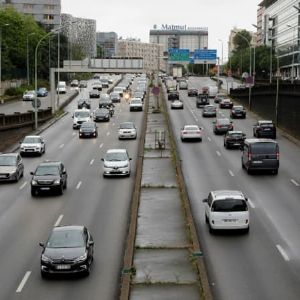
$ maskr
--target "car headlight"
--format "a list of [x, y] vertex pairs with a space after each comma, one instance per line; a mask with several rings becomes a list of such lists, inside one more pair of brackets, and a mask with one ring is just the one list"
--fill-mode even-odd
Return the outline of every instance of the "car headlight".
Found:
[[52, 260], [48, 257], [46, 255], [42, 254], [41, 259], [43, 262], [48, 263], [46, 262], [51, 262]]
[[106, 117], [107, 119], [109, 116], [109, 114], [107, 114]]
[[110, 166], [104, 163], [104, 167], [107, 168], [112, 168]]
[[58, 185], [59, 183], [60, 185], [60, 179], [58, 179], [54, 181], [54, 184]]
[[127, 163], [126, 165], [122, 166], [122, 168], [125, 168], [129, 166]]
[[87, 251], [85, 254], [75, 259], [75, 262], [81, 262], [86, 260], [87, 258]]
[[37, 181], [36, 180], [32, 180], [31, 183], [33, 185], [37, 185]]
[[11, 170], [10, 175], [12, 175], [16, 173], [16, 170], [12, 171]]

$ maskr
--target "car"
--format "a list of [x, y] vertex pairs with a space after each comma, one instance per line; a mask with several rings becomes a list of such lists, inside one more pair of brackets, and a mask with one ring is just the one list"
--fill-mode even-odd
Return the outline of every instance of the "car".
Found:
[[100, 78], [101, 85], [102, 83], [102, 88], [108, 88], [109, 87], [109, 83], [108, 79], [102, 78], [101, 80]]
[[44, 161], [39, 164], [36, 168], [34, 172], [29, 172], [32, 176], [31, 183], [31, 194], [34, 198], [36, 196], [41, 192], [49, 192], [53, 191], [62, 196], [63, 192], [67, 187], [67, 172], [62, 162], [58, 161]]
[[229, 97], [225, 94], [223, 93], [218, 93], [214, 98], [214, 103], [220, 103], [222, 99]]
[[129, 107], [130, 111], [142, 111], [143, 109], [143, 103], [140, 98], [132, 98], [130, 102]]
[[201, 108], [205, 106], [206, 105], [210, 104], [210, 102], [207, 94], [198, 94], [196, 100], [196, 106], [197, 108]]
[[99, 90], [95, 89], [92, 89], [89, 93], [89, 97], [92, 98], [100, 98], [100, 94]]
[[36, 93], [38, 97], [46, 97], [48, 95], [48, 91], [47, 88], [43, 87], [40, 87], [37, 91], [37, 93]]
[[228, 148], [232, 148], [236, 147], [241, 148], [239, 147], [243, 146], [246, 135], [241, 131], [227, 131], [227, 132], [224, 137], [224, 147], [228, 149]]
[[42, 247], [42, 251], [40, 261], [41, 278], [46, 278], [51, 275], [66, 274], [83, 274], [87, 276], [89, 275], [93, 261], [94, 247], [94, 241], [92, 235], [85, 226], [79, 225], [70, 225], [66, 226], [57, 226], [52, 229], [48, 239], [45, 243], [41, 242], [38, 244]]
[[109, 109], [110, 107], [114, 107], [114, 105], [108, 94], [102, 94], [100, 95], [99, 104], [99, 108], [105, 108]]
[[234, 105], [231, 110], [230, 117], [233, 118], [241, 118], [245, 119], [246, 117], [246, 112], [245, 108], [241, 105]]
[[188, 96], [190, 97], [199, 95], [198, 94], [198, 90], [194, 88], [190, 88], [192, 89], [188, 89]]
[[213, 122], [213, 130], [215, 134], [224, 134], [228, 131], [232, 131], [233, 129], [233, 122], [231, 121], [227, 118], [217, 118], [216, 121]]
[[187, 90], [188, 89], [188, 85], [187, 81], [183, 80], [179, 81], [178, 87], [179, 85], [179, 90], [186, 89]]
[[86, 80], [80, 80], [79, 84], [79, 88], [87, 88], [87, 84], [88, 85]]
[[185, 125], [185, 126], [181, 128], [180, 135], [181, 141], [191, 140], [195, 140], [202, 141], [202, 128], [201, 128], [197, 125]]
[[134, 91], [132, 97], [135, 98], [140, 98], [143, 102], [144, 100], [145, 95], [144, 92], [140, 91]]
[[66, 82], [64, 81], [59, 81], [57, 87], [56, 92], [59, 94], [65, 94], [67, 91]]
[[211, 98], [215, 98], [216, 94], [217, 96], [218, 91], [218, 87], [216, 86], [211, 85], [211, 86], [208, 87], [208, 96]]
[[250, 217], [249, 210], [247, 202], [248, 200], [241, 191], [231, 190], [217, 190], [215, 191], [211, 191], [206, 199], [202, 200], [205, 205], [205, 220], [208, 225], [210, 233], [213, 233], [217, 230], [240, 230], [248, 234], [250, 227]]
[[137, 137], [137, 130], [134, 123], [132, 122], [122, 122], [124, 123], [120, 123], [118, 133], [118, 138], [121, 139], [136, 139]]
[[113, 78], [109, 77], [108, 80], [109, 84], [113, 84], [114, 81]]
[[101, 76], [100, 74], [94, 74], [93, 77], [94, 80], [100, 80]]
[[23, 101], [31, 101], [35, 99], [37, 95], [35, 91], [33, 90], [29, 90], [31, 91], [25, 91], [23, 94]]
[[205, 117], [216, 117], [217, 113], [217, 108], [213, 105], [205, 105], [203, 108], [202, 112], [202, 116]]
[[71, 81], [70, 86], [73, 87], [78, 87], [79, 85], [79, 81], [76, 79], [75, 79]]
[[111, 92], [113, 93], [110, 93], [110, 99], [113, 103], [117, 103], [115, 102], [119, 103], [121, 102], [121, 98], [119, 93], [115, 92]]
[[91, 108], [91, 101], [88, 99], [86, 99], [82, 98], [78, 100], [77, 104], [77, 108], [80, 109], [84, 108], [89, 109]]
[[115, 93], [119, 93], [120, 97], [123, 97], [123, 93], [124, 91], [123, 87], [119, 86], [115, 86], [117, 87], [114, 87], [113, 92]]
[[219, 107], [222, 108], [230, 108], [230, 110], [233, 106], [233, 101], [232, 103], [231, 99], [227, 98], [222, 99], [219, 103]]
[[173, 109], [184, 109], [184, 105], [182, 100], [176, 99], [175, 101], [174, 99], [171, 103], [170, 108]]
[[253, 171], [271, 171], [274, 175], [278, 175], [279, 163], [279, 147], [278, 143], [274, 140], [270, 139], [256, 138], [251, 139], [245, 139], [244, 143], [241, 148], [242, 152], [242, 159], [241, 157], [242, 164], [242, 168], [246, 169], [247, 173], [249, 174]]
[[30, 136], [26, 136], [20, 144], [20, 155], [22, 156], [30, 154], [30, 155], [35, 154], [41, 155], [44, 153], [45, 153], [46, 148], [44, 139], [40, 136], [36, 135], [28, 135]]
[[130, 162], [132, 159], [130, 158], [126, 149], [108, 149], [106, 153], [104, 158], [100, 159], [104, 162], [103, 167], [103, 177], [110, 176], [130, 176], [131, 171], [131, 167]]
[[72, 116], [73, 120], [73, 129], [77, 129], [80, 128], [81, 124], [83, 123], [91, 120], [91, 113], [89, 109], [88, 109], [82, 108], [84, 109], [79, 109], [75, 110]]
[[95, 122], [106, 121], [110, 121], [110, 114], [108, 109], [106, 108], [100, 108], [96, 109], [93, 113], [93, 119]]
[[174, 100], [179, 99], [179, 92], [175, 90], [174, 91], [170, 91], [168, 94], [168, 100]]
[[102, 85], [100, 81], [94, 81], [92, 84], [92, 89], [95, 89], [99, 91], [102, 91]]
[[209, 90], [209, 87], [208, 86], [204, 86], [203, 88], [202, 86], [202, 94], [208, 94]]
[[90, 137], [92, 137], [97, 138], [98, 134], [98, 130], [95, 122], [91, 121], [89, 121], [81, 124], [81, 126], [79, 130], [79, 138]]
[[259, 120], [253, 127], [253, 136], [259, 138], [267, 138], [276, 139], [276, 127], [272, 120]]
[[3, 153], [1, 154], [0, 155], [0, 181], [13, 181], [17, 182], [22, 176], [23, 178], [24, 170], [24, 166], [23, 161], [19, 153]]

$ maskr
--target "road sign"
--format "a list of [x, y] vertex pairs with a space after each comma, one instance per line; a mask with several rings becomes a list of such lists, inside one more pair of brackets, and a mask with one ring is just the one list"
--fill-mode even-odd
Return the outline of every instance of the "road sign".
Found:
[[[35, 108], [35, 107], [39, 108], [41, 105], [41, 100], [38, 98], [34, 98], [32, 101], [32, 107]], [[36, 106], [35, 104], [36, 101]]]
[[159, 96], [160, 88], [156, 86], [155, 86], [152, 88], [152, 93], [157, 96], [158, 94]]
[[197, 64], [204, 64], [202, 63], [214, 64], [216, 63], [217, 55], [217, 50], [213, 49], [195, 49], [193, 59], [194, 57], [194, 62]]
[[189, 62], [190, 60], [189, 49], [183, 49], [171, 48], [169, 49], [168, 50], [168, 59], [169, 63], [184, 62]]

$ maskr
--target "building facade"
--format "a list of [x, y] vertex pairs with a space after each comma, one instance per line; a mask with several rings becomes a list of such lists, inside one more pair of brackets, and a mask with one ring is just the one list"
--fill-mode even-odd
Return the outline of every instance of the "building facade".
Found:
[[147, 43], [141, 42], [137, 40], [127, 39], [119, 39], [117, 47], [117, 57], [139, 57], [143, 58], [144, 64], [144, 68], [149, 72], [155, 71], [159, 69], [165, 71], [165, 66], [163, 60], [163, 46], [159, 44], [155, 43]]
[[59, 26], [61, 21], [61, 0], [32, 0], [28, 1], [24, 0], [3, 0], [2, 5], [14, 7], [17, 11], [26, 15], [32, 15], [35, 20], [43, 25], [48, 28], [53, 28]]
[[102, 47], [103, 51], [103, 56], [107, 58], [115, 56], [117, 52], [118, 37], [117, 33], [113, 32], [97, 32], [96, 35], [96, 41], [97, 45]]
[[[90, 19], [80, 18], [74, 17], [69, 14], [61, 14], [61, 24], [63, 27], [63, 32], [67, 37], [71, 45], [76, 45], [76, 47], [80, 47], [81, 51], [82, 51], [86, 58], [96, 57], [96, 20]], [[69, 59], [72, 60], [72, 49], [70, 49]]]

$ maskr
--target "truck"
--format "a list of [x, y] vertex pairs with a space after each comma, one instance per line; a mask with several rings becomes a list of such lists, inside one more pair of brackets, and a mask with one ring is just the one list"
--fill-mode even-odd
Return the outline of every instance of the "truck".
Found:
[[177, 81], [174, 79], [167, 79], [165, 83], [167, 91], [168, 94], [171, 91], [176, 91], [177, 89]]
[[183, 77], [182, 76], [182, 67], [173, 67], [173, 77], [174, 79], [179, 78]]

